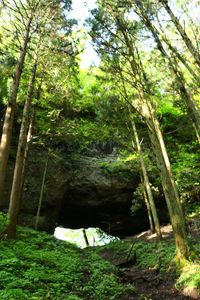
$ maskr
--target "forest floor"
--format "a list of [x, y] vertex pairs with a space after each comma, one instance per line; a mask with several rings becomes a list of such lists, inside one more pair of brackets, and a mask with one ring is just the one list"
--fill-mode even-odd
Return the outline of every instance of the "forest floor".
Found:
[[163, 241], [156, 242], [156, 237], [147, 231], [137, 235], [129, 237], [123, 240], [117, 240], [103, 246], [89, 247], [82, 249], [73, 244], [55, 239], [52, 235], [24, 227], [19, 227], [17, 233], [17, 240], [1, 239], [0, 244], [0, 300], [99, 300], [163, 300], [200, 299], [200, 263], [198, 256], [200, 252], [199, 217], [196, 222], [190, 222], [190, 231], [189, 238], [194, 250], [194, 261], [186, 261], [180, 269], [175, 262], [175, 247], [171, 227], [167, 226], [162, 227]]
[[[115, 255], [113, 257], [113, 252], [105, 249], [101, 254], [102, 257], [120, 268], [118, 274], [121, 283], [134, 285], [136, 289], [136, 292], [126, 296], [119, 298], [119, 300], [133, 300], [131, 299], [140, 300], [184, 300], [200, 299], [200, 295], [197, 289], [193, 287], [180, 288], [176, 288], [176, 283], [178, 278], [180, 274], [177, 274], [175, 265], [168, 266], [168, 269], [164, 271], [160, 269], [162, 262], [158, 260], [157, 266], [152, 267], [142, 268], [137, 265], [137, 254], [136, 252], [135, 263], [133, 260], [133, 264], [127, 265], [123, 263], [123, 259], [119, 258], [117, 259]], [[127, 241], [133, 243], [140, 241], [156, 243], [156, 238], [155, 234], [152, 235], [148, 230], [137, 235], [131, 236], [126, 238]], [[169, 242], [169, 246], [173, 241], [173, 236], [172, 229], [170, 225], [166, 225], [161, 228], [163, 239], [167, 246]], [[192, 239], [197, 240], [199, 239], [199, 234], [194, 225], [191, 229], [191, 233]], [[196, 264], [199, 269], [200, 265]]]

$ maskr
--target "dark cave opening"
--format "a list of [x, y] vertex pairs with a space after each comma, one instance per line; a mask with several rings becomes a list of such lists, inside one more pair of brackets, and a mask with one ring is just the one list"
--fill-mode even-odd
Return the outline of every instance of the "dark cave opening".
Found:
[[[138, 233], [149, 228], [148, 219], [146, 212], [143, 208], [133, 217], [130, 210], [132, 193], [133, 192], [123, 193], [119, 196], [119, 190], [117, 194], [113, 190], [111, 195], [111, 191], [105, 195], [99, 195], [94, 193], [86, 193], [79, 190], [68, 190], [63, 199], [60, 206], [57, 222], [58, 226], [62, 226], [66, 228], [76, 229], [80, 228], [97, 227], [109, 234], [122, 237]], [[125, 201], [116, 201], [119, 197]], [[96, 201], [90, 199], [95, 197]], [[87, 198], [87, 202], [83, 200]], [[106, 198], [106, 201], [101, 200]]]

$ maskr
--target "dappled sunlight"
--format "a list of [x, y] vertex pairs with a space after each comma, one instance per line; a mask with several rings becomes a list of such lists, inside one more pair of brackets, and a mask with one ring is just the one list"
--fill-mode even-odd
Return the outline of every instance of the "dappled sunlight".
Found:
[[141, 233], [135, 236], [138, 238], [140, 238], [146, 235], [147, 232], [146, 231]]
[[[69, 229], [61, 227], [55, 227], [54, 237], [60, 240], [63, 240], [74, 244], [81, 248], [84, 248], [88, 246], [87, 243], [88, 240], [89, 246], [101, 246], [110, 243], [111, 241], [120, 240], [118, 239], [120, 238], [109, 235], [100, 229], [98, 228], [89, 228], [85, 229], [85, 231], [83, 228], [77, 229]], [[84, 230], [85, 232], [86, 236], [84, 234]]]
[[188, 296], [192, 299], [200, 299], [200, 295], [198, 289], [200, 285], [200, 264], [192, 263], [188, 263], [182, 270], [181, 274], [177, 282], [177, 286], [178, 288], [183, 287], [183, 291], [182, 292], [184, 296]]
[[[136, 239], [151, 240], [153, 241], [156, 240], [156, 233], [151, 234], [150, 230], [148, 230], [133, 236], [134, 237], [127, 237], [128, 240]], [[169, 224], [161, 227], [162, 237], [164, 238], [168, 238], [168, 239], [173, 237], [173, 235], [172, 226]]]

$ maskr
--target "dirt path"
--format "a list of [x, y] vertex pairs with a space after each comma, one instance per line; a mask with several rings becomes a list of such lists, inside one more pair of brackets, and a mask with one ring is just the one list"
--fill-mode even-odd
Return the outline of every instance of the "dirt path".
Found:
[[[108, 260], [112, 263], [118, 266], [119, 271], [118, 272], [119, 279], [121, 283], [133, 285], [136, 289], [136, 292], [130, 295], [124, 296], [116, 300], [182, 300], [189, 300], [200, 299], [200, 298], [196, 291], [191, 289], [184, 290], [180, 290], [176, 289], [175, 285], [176, 281], [176, 275], [175, 271], [171, 268], [168, 272], [162, 273], [159, 269], [153, 268], [146, 269], [142, 269], [133, 263], [133, 264], [127, 267], [123, 268], [119, 262], [113, 260], [113, 253], [109, 250], [101, 254], [103, 258]], [[155, 241], [156, 237], [155, 235], [151, 235], [149, 231], [147, 231], [140, 234], [126, 238], [126, 240], [133, 242], [137, 240]], [[170, 225], [161, 227], [162, 233], [165, 240], [171, 241], [173, 238], [172, 229]]]
[[128, 295], [119, 299], [120, 300], [179, 300], [185, 300], [198, 299], [200, 298], [196, 295], [185, 296], [183, 291], [180, 291], [175, 288], [175, 283], [176, 279], [173, 272], [166, 273], [164, 277], [159, 274], [157, 270], [153, 269], [146, 269], [142, 270], [134, 266], [131, 268], [124, 271], [119, 272], [120, 281], [123, 283], [128, 284], [126, 283], [133, 284], [136, 288], [136, 292], [132, 295]]

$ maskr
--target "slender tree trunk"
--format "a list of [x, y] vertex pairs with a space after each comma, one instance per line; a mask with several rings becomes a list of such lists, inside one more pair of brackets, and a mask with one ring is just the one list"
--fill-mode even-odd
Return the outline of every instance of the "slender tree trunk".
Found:
[[147, 208], [148, 217], [150, 226], [150, 231], [152, 235], [155, 231], [154, 224], [152, 216], [152, 212], [148, 198], [146, 190], [144, 185], [144, 181], [143, 183], [143, 199], [144, 197], [145, 204]]
[[15, 238], [16, 234], [16, 228], [19, 210], [20, 208], [20, 202], [21, 190], [23, 179], [23, 171], [25, 162], [24, 157], [25, 159], [27, 141], [28, 129], [30, 121], [30, 114], [31, 102], [33, 94], [37, 64], [35, 61], [31, 74], [31, 79], [28, 87], [28, 91], [27, 96], [24, 107], [22, 121], [21, 125], [17, 152], [13, 179], [11, 192], [10, 199], [8, 214], [9, 214], [9, 223], [7, 229], [7, 233], [9, 238]]
[[[159, 23], [160, 27], [161, 31], [161, 38], [168, 47], [171, 52], [172, 52], [174, 56], [178, 58], [180, 62], [184, 65], [198, 85], [199, 87], [200, 83], [200, 79], [198, 75], [195, 72], [189, 64], [187, 60], [184, 56], [180, 54], [177, 48], [171, 44], [171, 43], [167, 38], [161, 24], [160, 23], [161, 22], [157, 19]], [[159, 37], [160, 34], [159, 31], [155, 28]]]
[[[129, 112], [132, 129], [135, 142], [132, 140], [133, 149], [135, 149], [135, 145], [139, 157], [141, 168], [141, 173], [140, 178], [141, 176], [141, 182], [143, 185], [143, 196], [144, 200], [147, 210], [149, 221], [151, 233], [153, 234], [154, 230], [154, 225], [157, 236], [158, 241], [162, 238], [162, 233], [161, 233], [159, 221], [155, 204], [153, 197], [152, 191], [151, 190], [150, 183], [143, 156], [142, 151], [140, 144], [136, 126], [134, 121], [131, 116], [131, 112], [130, 105], [129, 106]], [[120, 75], [122, 83], [126, 101], [127, 101], [128, 97], [124, 80], [122, 73], [120, 69]]]
[[142, 171], [143, 180], [146, 192], [149, 202], [152, 214], [155, 227], [156, 235], [157, 233], [157, 238], [160, 239], [162, 238], [159, 221], [155, 204], [153, 197], [147, 172], [144, 160], [142, 153], [141, 147], [138, 136], [136, 127], [134, 122], [131, 117], [131, 122], [133, 130], [135, 143], [139, 157], [141, 169]]
[[[155, 230], [154, 224], [152, 216], [152, 212], [149, 201], [145, 187], [143, 175], [142, 177], [142, 171], [140, 171], [140, 178], [142, 186], [142, 193], [143, 199], [145, 203], [147, 210], [147, 211], [149, 222], [151, 235], [152, 234], [156, 231]], [[135, 151], [135, 145], [132, 139], [133, 150], [134, 149]]]
[[158, 167], [160, 171], [162, 185], [168, 209], [173, 230], [176, 244], [177, 253], [177, 257], [180, 259], [189, 257], [189, 249], [186, 232], [186, 228], [185, 219], [181, 205], [176, 185], [173, 176], [169, 160], [160, 127], [159, 123], [156, 116], [154, 109], [148, 98], [148, 102], [144, 100], [146, 107], [144, 115], [149, 130], [149, 134], [152, 145], [155, 155]]
[[48, 164], [49, 158], [49, 152], [48, 152], [45, 165], [43, 175], [41, 188], [40, 193], [37, 212], [36, 216], [35, 227], [36, 231], [37, 230], [39, 222], [40, 215], [42, 204], [43, 197], [45, 184], [46, 177]]
[[[141, 150], [139, 139], [138, 137], [136, 128], [134, 122], [132, 122], [132, 125], [134, 133], [136, 144], [137, 149], [139, 156], [141, 167], [145, 185], [146, 190], [148, 198], [152, 212], [157, 238], [160, 239], [162, 238], [158, 216], [150, 186], [149, 180]], [[120, 19], [118, 19], [118, 24], [121, 28], [123, 36], [129, 52], [131, 58], [130, 64], [133, 74], [138, 77], [138, 75], [137, 70], [139, 66], [138, 67], [136, 63], [135, 65], [135, 57], [133, 47], [133, 45], [129, 39], [128, 35], [127, 34], [124, 30], [124, 24], [122, 24]], [[124, 88], [126, 94], [126, 90], [124, 86]], [[139, 76], [140, 78], [140, 73]]]
[[89, 247], [90, 246], [87, 236], [86, 230], [84, 228], [83, 230], [83, 234], [86, 245], [86, 247]]
[[180, 201], [176, 184], [173, 175], [170, 162], [168, 156], [164, 141], [153, 103], [150, 97], [151, 91], [149, 88], [149, 84], [148, 80], [138, 53], [138, 59], [140, 62], [140, 68], [139, 72], [141, 73], [140, 77], [143, 82], [141, 82], [138, 93], [139, 92], [141, 103], [141, 110], [142, 114], [146, 121], [149, 130], [149, 134], [152, 145], [155, 155], [158, 167], [160, 171], [161, 180], [164, 193], [169, 213], [174, 235], [176, 244], [177, 258], [181, 260], [182, 259], [189, 259], [189, 246], [188, 242], [185, 218]]
[[179, 68], [175, 57], [170, 57], [163, 46], [159, 36], [159, 32], [151, 22], [141, 3], [137, 6], [139, 6], [140, 12], [137, 11], [138, 15], [140, 16], [147, 27], [151, 32], [157, 45], [157, 46], [161, 53], [164, 58], [168, 64], [170, 70], [176, 82], [177, 90], [178, 92], [181, 96], [185, 103], [187, 108], [188, 114], [193, 124], [194, 124], [195, 132], [195, 133], [199, 142], [200, 130], [200, 113], [199, 109], [196, 104], [186, 86], [186, 83], [183, 74]]
[[129, 39], [128, 35], [123, 29], [123, 24], [118, 24], [122, 26], [121, 27], [125, 42], [129, 51], [129, 54], [131, 58], [130, 64], [133, 74], [137, 79], [136, 87], [138, 91], [140, 100], [139, 107], [149, 129], [151, 142], [154, 150], [157, 162], [158, 167], [160, 170], [162, 185], [165, 196], [166, 201], [168, 208], [175, 239], [176, 243], [177, 255], [178, 258], [189, 258], [189, 248], [186, 233], [185, 219], [183, 213], [178, 194], [176, 185], [173, 176], [170, 163], [160, 128], [154, 108], [150, 98], [151, 92], [149, 83], [141, 61], [138, 52], [137, 57], [138, 62], [136, 62], [135, 57], [135, 52], [133, 49], [133, 45]]
[[170, 7], [168, 4], [168, 0], [160, 0], [160, 3], [162, 3], [165, 9], [171, 18], [171, 19], [174, 24], [176, 28], [180, 34], [188, 49], [192, 55], [197, 65], [200, 67], [200, 54], [197, 50], [188, 36], [185, 30], [180, 23], [177, 17], [175, 16]]
[[20, 189], [19, 196], [20, 194], [19, 199], [20, 203], [21, 203], [23, 196], [23, 190], [25, 178], [25, 168], [28, 156], [29, 146], [31, 142], [32, 138], [33, 122], [33, 116], [32, 114], [29, 124], [27, 139], [25, 151], [23, 164], [22, 177]]
[[23, 67], [25, 59], [27, 47], [29, 39], [30, 29], [31, 28], [32, 16], [28, 21], [26, 28], [26, 33], [25, 31], [23, 43], [21, 47], [19, 58], [16, 68], [15, 74], [13, 80], [10, 90], [10, 94], [4, 120], [0, 145], [0, 203], [2, 203], [3, 199], [3, 194], [4, 184], [7, 168], [8, 159], [10, 150], [11, 137], [14, 117], [14, 116], [17, 94], [20, 82]]

